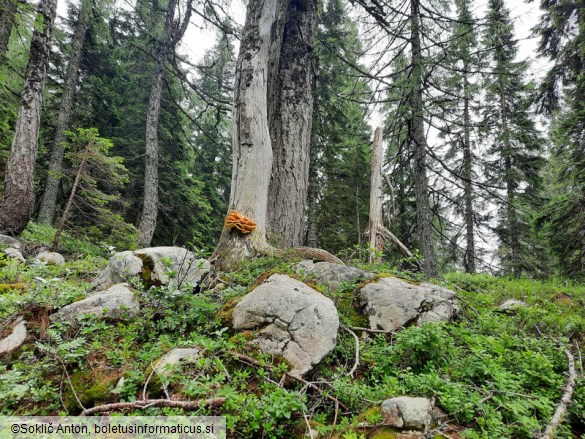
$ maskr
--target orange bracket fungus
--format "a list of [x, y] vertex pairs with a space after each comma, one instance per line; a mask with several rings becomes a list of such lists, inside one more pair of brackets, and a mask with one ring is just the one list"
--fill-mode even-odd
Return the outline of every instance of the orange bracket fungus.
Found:
[[229, 229], [235, 228], [244, 234], [249, 233], [256, 229], [256, 223], [252, 219], [241, 214], [235, 210], [230, 210], [225, 220], [225, 227]]

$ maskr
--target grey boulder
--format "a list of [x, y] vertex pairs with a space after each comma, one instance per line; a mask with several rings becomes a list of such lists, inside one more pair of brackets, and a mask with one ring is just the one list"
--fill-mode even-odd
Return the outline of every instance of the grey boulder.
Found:
[[22, 254], [19, 249], [11, 247], [9, 247], [4, 250], [4, 254], [12, 258], [18, 259], [18, 260], [22, 262], [26, 262]]
[[293, 267], [298, 274], [305, 274], [315, 279], [318, 283], [323, 284], [328, 286], [330, 291], [334, 291], [340, 289], [343, 282], [351, 282], [363, 279], [368, 279], [374, 276], [373, 274], [352, 266], [326, 262], [314, 262], [310, 260], [304, 260], [294, 265]]
[[21, 242], [17, 239], [8, 235], [0, 234], [0, 245], [10, 247], [17, 249], [21, 249], [22, 247]]
[[118, 283], [124, 282], [137, 275], [141, 274], [142, 270], [142, 260], [136, 256], [132, 251], [125, 251], [114, 254], [109, 262], [107, 267], [100, 273], [93, 283], [93, 287], [97, 289], [103, 289]]
[[172, 368], [178, 365], [193, 363], [201, 357], [201, 350], [198, 348], [175, 348], [160, 358], [154, 367], [155, 372], [160, 375], [167, 375]]
[[143, 266], [148, 265], [151, 270], [151, 281], [159, 283], [163, 285], [168, 285], [171, 280], [169, 273], [175, 273], [177, 282], [183, 284], [194, 284], [200, 281], [203, 276], [210, 270], [210, 262], [204, 259], [199, 259], [191, 252], [183, 248], [177, 247], [155, 247], [138, 250], [133, 253], [143, 261]]
[[140, 307], [139, 303], [133, 293], [126, 284], [119, 284], [111, 287], [107, 290], [96, 292], [84, 299], [66, 306], [61, 309], [50, 317], [51, 321], [74, 322], [80, 317], [87, 314], [94, 314], [99, 317], [106, 317], [112, 319], [122, 319], [127, 317], [132, 318], [138, 314]]
[[59, 253], [46, 250], [39, 253], [36, 257], [37, 259], [50, 265], [54, 265], [58, 266], [64, 264], [65, 260], [63, 256]]
[[524, 302], [519, 300], [511, 299], [510, 299], [501, 304], [498, 308], [499, 312], [509, 313], [513, 313], [517, 311], [521, 308], [526, 308], [529, 306]]
[[17, 349], [24, 344], [27, 336], [26, 323], [20, 316], [14, 324], [12, 330], [10, 334], [4, 338], [0, 340], [0, 356], [7, 354]]
[[335, 348], [339, 323], [337, 311], [332, 301], [300, 281], [281, 274], [274, 274], [263, 283], [241, 299], [234, 309], [232, 315], [234, 329], [252, 329], [262, 327], [255, 342], [264, 353], [285, 357], [293, 366], [291, 373], [299, 376], [307, 372]]
[[430, 425], [432, 421], [432, 404], [430, 400], [426, 398], [416, 397], [401, 396], [385, 400], [382, 404], [381, 409], [382, 421], [384, 424], [399, 428], [412, 428], [420, 430], [426, 430]]
[[210, 263], [204, 259], [199, 259], [191, 252], [181, 247], [154, 247], [131, 251], [126, 251], [115, 254], [110, 260], [105, 270], [100, 273], [93, 283], [93, 289], [103, 289], [117, 283], [126, 281], [135, 276], [140, 275], [152, 285], [168, 285], [173, 278], [179, 285], [193, 284], [198, 283], [210, 269]]
[[426, 322], [447, 321], [453, 319], [459, 310], [455, 298], [455, 293], [446, 288], [426, 283], [415, 284], [393, 277], [388, 277], [366, 285], [360, 289], [360, 301], [368, 318], [371, 329], [394, 330], [409, 324], [420, 324]]

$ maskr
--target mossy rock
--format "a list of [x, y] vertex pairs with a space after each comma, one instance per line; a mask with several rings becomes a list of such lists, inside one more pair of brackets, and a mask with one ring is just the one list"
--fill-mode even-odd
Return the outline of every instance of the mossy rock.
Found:
[[231, 328], [233, 325], [233, 312], [235, 307], [241, 300], [243, 296], [239, 296], [241, 297], [236, 297], [229, 300], [220, 308], [215, 317], [224, 325]]
[[[118, 372], [108, 374], [104, 374], [100, 372], [96, 373], [90, 370], [79, 370], [70, 375], [70, 382], [64, 383], [63, 402], [70, 415], [78, 414], [82, 411], [79, 402], [87, 408], [117, 401], [118, 396], [112, 392], [122, 374]], [[72, 386], [76, 390], [73, 394]]]
[[350, 326], [361, 327], [368, 327], [369, 325], [367, 316], [366, 316], [359, 311], [359, 307], [354, 303], [353, 294], [348, 293], [332, 298], [342, 321]]

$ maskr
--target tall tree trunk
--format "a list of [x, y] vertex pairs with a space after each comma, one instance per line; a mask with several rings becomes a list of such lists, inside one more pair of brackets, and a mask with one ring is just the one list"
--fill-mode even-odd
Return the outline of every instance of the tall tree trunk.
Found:
[[64, 154], [63, 142], [65, 138], [64, 132], [68, 129], [78, 80], [78, 73], [81, 55], [89, 23], [89, 17], [94, 0], [81, 0], [79, 15], [72, 41], [72, 52], [67, 69], [60, 106], [50, 160], [46, 184], [37, 221], [42, 224], [51, 224], [55, 213], [55, 208], [62, 171], [62, 166]]
[[4, 195], [0, 207], [0, 229], [2, 233], [18, 234], [26, 227], [34, 208], [34, 171], [37, 152], [43, 92], [47, 72], [50, 49], [51, 33], [56, 13], [57, 0], [40, 0], [37, 11], [38, 15], [31, 41], [30, 52], [20, 104], [20, 108], [15, 127], [15, 134], [5, 172]]
[[317, 162], [318, 154], [317, 139], [312, 131], [312, 139], [309, 153], [310, 157], [309, 162], [308, 206], [307, 219], [307, 230], [306, 245], [309, 247], [318, 247], [317, 230], [317, 218], [318, 212], [317, 207], [319, 191], [318, 187], [319, 183], [318, 178], [318, 173]]
[[467, 74], [468, 66], [465, 62], [464, 67], [463, 95], [464, 93], [464, 118], [463, 159], [464, 187], [465, 209], [466, 239], [466, 250], [464, 260], [465, 271], [473, 274], [476, 270], [475, 261], [474, 224], [473, 196], [472, 179], [473, 175], [472, 170], [472, 159], [470, 135], [470, 112], [469, 105], [470, 101], [469, 90], [469, 83]]
[[156, 67], [151, 88], [146, 124], [144, 197], [143, 206], [138, 228], [139, 234], [138, 240], [139, 245], [145, 247], [150, 245], [156, 226], [158, 207], [158, 157], [159, 153], [158, 132], [162, 89], [168, 57], [184, 33], [190, 18], [192, 1], [188, 1], [184, 19], [180, 29], [174, 28], [174, 19], [179, 0], [169, 0], [166, 13], [163, 38], [157, 49]]
[[506, 187], [506, 197], [507, 233], [509, 237], [509, 244], [511, 253], [512, 269], [514, 277], [518, 278], [521, 274], [520, 245], [517, 215], [514, 204], [517, 185], [513, 173], [512, 158], [511, 160], [512, 147], [510, 143], [510, 135], [508, 123], [508, 111], [504, 89], [503, 81], [500, 79], [500, 109], [504, 150], [503, 154], [504, 158], [505, 181]]
[[270, 69], [271, 50], [271, 42], [283, 32], [277, 25], [278, 21], [277, 16], [284, 0], [248, 0], [247, 13], [236, 68], [233, 134], [233, 167], [229, 208], [234, 209], [254, 220], [257, 228], [245, 236], [235, 229], [224, 228], [213, 257], [215, 265], [221, 269], [230, 269], [239, 264], [244, 258], [269, 251], [270, 247], [266, 240], [267, 214], [268, 197], [273, 157], [273, 153], [268, 123], [268, 77]]
[[309, 154], [311, 135], [315, 79], [312, 49], [313, 39], [316, 22], [316, 1], [310, 0], [305, 2], [289, 1], [286, 13], [286, 18], [276, 77], [270, 81], [269, 122], [273, 153], [272, 173], [268, 198], [267, 232], [269, 237], [275, 240], [280, 246], [287, 247], [300, 246], [303, 240], [307, 200], [309, 172]]
[[158, 209], [158, 127], [164, 70], [164, 60], [157, 59], [156, 70], [151, 87], [149, 103], [146, 124], [145, 165], [144, 194], [142, 211], [138, 227], [139, 235], [138, 240], [139, 246], [145, 247], [149, 246], [155, 231]]
[[370, 202], [369, 207], [369, 219], [368, 226], [369, 244], [372, 251], [369, 257], [369, 263], [378, 263], [380, 258], [375, 255], [383, 250], [384, 242], [378, 231], [383, 227], [383, 214], [382, 210], [383, 200], [383, 188], [382, 171], [383, 157], [382, 130], [379, 126], [375, 131], [372, 147], [371, 172]]
[[17, 4], [16, 0], [2, 0], [2, 4], [0, 6], [0, 65], [4, 63], [5, 56], [8, 46], [9, 40], [14, 23], [17, 8]]
[[426, 165], [427, 147], [424, 129], [422, 87], [423, 74], [422, 67], [422, 59], [420, 35], [420, 13], [419, 0], [411, 0], [411, 58], [412, 72], [411, 81], [413, 85], [410, 95], [411, 115], [409, 134], [410, 140], [414, 148], [414, 170], [415, 184], [417, 232], [418, 243], [423, 256], [423, 268], [425, 273], [429, 278], [438, 276], [437, 264], [432, 242], [432, 231], [431, 224], [432, 218], [429, 199], [428, 179]]

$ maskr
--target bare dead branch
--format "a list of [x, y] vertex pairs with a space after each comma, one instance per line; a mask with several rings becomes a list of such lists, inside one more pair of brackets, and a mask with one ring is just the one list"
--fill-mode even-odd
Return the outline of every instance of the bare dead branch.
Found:
[[551, 439], [555, 431], [559, 425], [571, 402], [572, 395], [574, 391], [576, 376], [574, 361], [574, 357], [568, 349], [564, 347], [564, 352], [567, 357], [568, 363], [568, 377], [566, 385], [564, 389], [562, 397], [558, 405], [552, 418], [546, 428], [545, 432], [538, 439]]
[[154, 399], [140, 400], [132, 402], [127, 402], [106, 404], [87, 409], [82, 412], [80, 416], [87, 416], [98, 413], [110, 412], [125, 409], [144, 409], [152, 407], [162, 407], [179, 408], [187, 410], [191, 410], [206, 406], [209, 407], [215, 407], [223, 405], [226, 401], [226, 397], [216, 397], [218, 398], [202, 399], [203, 400], [188, 401], [161, 399]]

